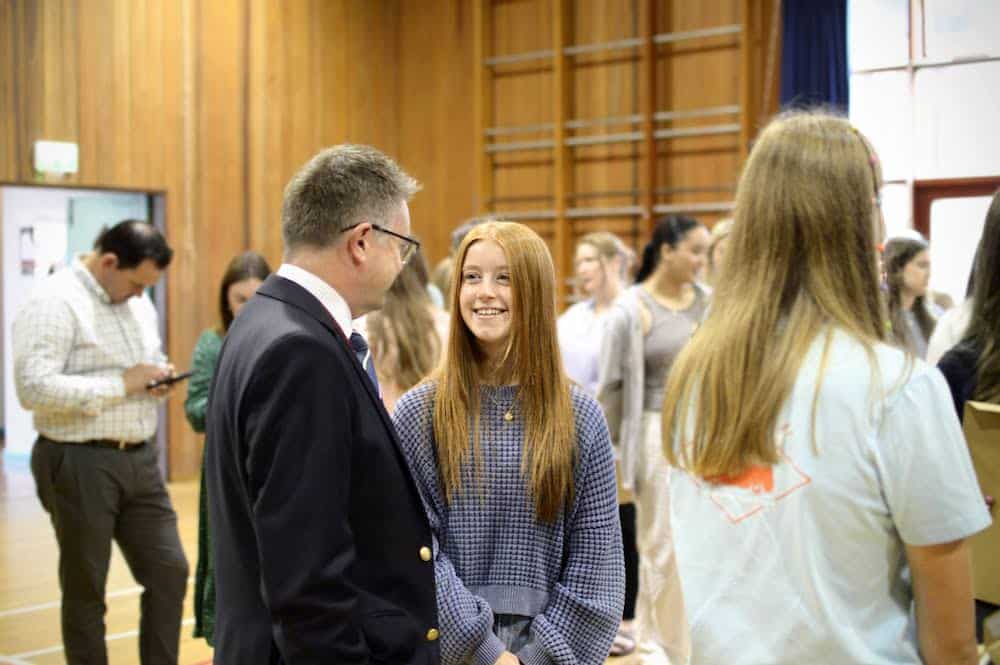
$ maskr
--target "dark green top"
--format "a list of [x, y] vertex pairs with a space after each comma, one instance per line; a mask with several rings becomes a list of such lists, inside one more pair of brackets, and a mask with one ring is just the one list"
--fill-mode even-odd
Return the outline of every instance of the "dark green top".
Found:
[[[215, 602], [214, 569], [211, 558], [211, 539], [208, 526], [207, 500], [203, 471], [199, 499], [199, 522], [198, 555], [195, 576], [195, 622], [194, 637], [204, 637], [210, 645], [214, 645], [214, 618]], [[188, 421], [196, 432], [204, 432], [206, 411], [209, 389], [222, 345], [222, 337], [214, 330], [205, 330], [196, 343], [190, 368], [192, 373], [188, 386], [188, 393], [184, 406]]]
[[188, 394], [184, 404], [185, 414], [192, 427], [196, 432], [203, 433], [205, 429], [205, 419], [207, 402], [210, 384], [220, 352], [223, 340], [216, 330], [210, 329], [203, 332], [196, 343], [190, 367], [192, 374], [188, 386]]

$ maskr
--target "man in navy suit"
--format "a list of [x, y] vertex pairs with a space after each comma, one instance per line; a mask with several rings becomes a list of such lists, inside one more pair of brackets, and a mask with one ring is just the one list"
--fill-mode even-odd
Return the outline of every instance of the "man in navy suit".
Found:
[[292, 178], [285, 191], [281, 220], [286, 261], [239, 313], [225, 339], [210, 394], [207, 425], [206, 474], [217, 586], [215, 665], [289, 664], [438, 664], [438, 637], [431, 533], [420, 499], [381, 399], [363, 338], [352, 330], [350, 321], [381, 306], [384, 294], [414, 250], [407, 202], [420, 186], [387, 157], [371, 147], [343, 145], [321, 151]]

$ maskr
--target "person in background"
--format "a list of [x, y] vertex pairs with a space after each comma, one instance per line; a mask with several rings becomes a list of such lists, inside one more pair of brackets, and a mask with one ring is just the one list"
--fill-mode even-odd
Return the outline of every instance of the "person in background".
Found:
[[894, 237], [885, 242], [882, 261], [886, 282], [889, 317], [893, 337], [898, 345], [922, 359], [926, 357], [928, 342], [935, 326], [937, 315], [941, 312], [927, 298], [931, 267], [928, 244], [921, 239], [906, 237]]
[[975, 264], [971, 300], [971, 316], [960, 343], [943, 354], [938, 365], [949, 384], [958, 418], [962, 419], [966, 400], [1000, 403], [1000, 189], [994, 196], [987, 214]]
[[[593, 396], [597, 393], [600, 352], [607, 315], [615, 299], [620, 295], [627, 257], [625, 247], [618, 237], [608, 232], [593, 232], [582, 237], [577, 244], [575, 258], [576, 287], [584, 299], [568, 308], [557, 320], [559, 346], [567, 376]], [[638, 555], [636, 550], [634, 527], [635, 523], [634, 504], [629, 494], [619, 492], [619, 516], [622, 524], [626, 583], [623, 619], [610, 651], [610, 656], [623, 656], [635, 650], [633, 623], [638, 585]]]
[[625, 252], [623, 244], [617, 236], [608, 232], [593, 232], [582, 237], [577, 244], [574, 262], [577, 287], [584, 299], [570, 306], [558, 319], [557, 324], [560, 350], [567, 375], [592, 395], [596, 395], [598, 378], [598, 364], [605, 317], [622, 290], [622, 280], [624, 273]]
[[563, 370], [556, 341], [554, 265], [544, 240], [528, 227], [507, 222], [489, 222], [471, 229], [456, 254], [458, 278], [451, 291], [451, 326], [445, 358], [431, 379], [402, 396], [393, 415], [404, 451], [424, 497], [436, 543], [434, 554], [443, 665], [543, 663], [603, 664], [622, 615], [624, 576], [616, 501], [612, 445], [598, 402], [570, 382]]
[[717, 278], [718, 273], [722, 266], [725, 259], [726, 248], [728, 243], [728, 237], [732, 229], [732, 219], [724, 219], [719, 221], [711, 228], [711, 238], [708, 251], [708, 262], [706, 278], [706, 282], [709, 286], [713, 286]]
[[[661, 452], [660, 419], [665, 381], [676, 357], [697, 328], [708, 306], [708, 293], [695, 281], [705, 264], [710, 237], [706, 227], [693, 218], [673, 214], [659, 220], [644, 250], [636, 284], [623, 293], [608, 316], [600, 357], [598, 397], [606, 415], [617, 447], [623, 502], [634, 495], [635, 510], [622, 513], [626, 519], [635, 516], [635, 527], [625, 522], [623, 532], [636, 534], [639, 565], [638, 595], [636, 606], [636, 635], [642, 659], [649, 662], [685, 662], [688, 646], [681, 591], [673, 566], [668, 495], [668, 471]], [[658, 608], [677, 617], [674, 624], [653, 621]]]
[[667, 385], [663, 413], [664, 451], [671, 466], [670, 505], [676, 552], [692, 636], [692, 662], [734, 665], [822, 663], [914, 663], [974, 665], [978, 660], [973, 626], [971, 565], [965, 539], [990, 525], [965, 442], [940, 372], [887, 343], [875, 247], [884, 230], [878, 203], [881, 175], [873, 147], [846, 119], [823, 112], [797, 111], [773, 119], [756, 141], [739, 182], [727, 263], [714, 292], [712, 308], [694, 339], [677, 359]]
[[[994, 195], [987, 214], [973, 272], [973, 284], [971, 298], [971, 315], [961, 342], [944, 354], [937, 365], [948, 384], [959, 421], [964, 419], [965, 402], [972, 400], [1000, 405], [1000, 189]], [[977, 637], [982, 640], [982, 622], [992, 613], [1000, 610], [1000, 606], [976, 599], [976, 621]], [[994, 497], [988, 497], [987, 502], [992, 507]]]
[[973, 307], [973, 290], [975, 279], [975, 265], [978, 260], [978, 249], [977, 254], [974, 256], [967, 283], [966, 296], [961, 304], [944, 312], [938, 320], [929, 341], [926, 360], [930, 364], [937, 364], [944, 354], [963, 339], [971, 319]]
[[427, 376], [437, 364], [448, 333], [449, 316], [443, 309], [432, 302], [425, 288], [426, 266], [422, 253], [417, 249], [387, 293], [383, 307], [365, 318], [365, 325], [385, 408], [392, 414], [399, 397]]
[[[219, 289], [218, 304], [220, 318], [217, 326], [203, 331], [196, 343], [190, 367], [192, 373], [184, 406], [185, 414], [195, 432], [204, 433], [209, 389], [224, 337], [235, 317], [271, 272], [266, 259], [256, 252], [248, 251], [233, 258], [227, 266]], [[204, 475], [203, 471], [199, 493], [198, 555], [196, 566], [194, 592], [194, 637], [203, 637], [210, 646], [214, 643], [215, 589]]]
[[105, 593], [113, 540], [117, 543], [136, 581], [143, 587], [139, 633], [139, 660], [144, 664], [176, 664], [188, 567], [178, 533], [177, 518], [160, 471], [155, 440], [159, 402], [173, 390], [169, 385], [150, 385], [173, 375], [173, 369], [162, 352], [157, 311], [145, 291], [159, 281], [174, 255], [165, 238], [151, 223], [128, 219], [100, 232], [92, 252], [75, 258], [70, 266], [48, 277], [16, 315], [13, 325], [14, 382], [21, 405], [33, 413], [34, 427], [40, 433], [31, 454], [31, 467], [41, 504], [49, 514], [59, 546], [59, 580], [62, 593], [61, 624], [66, 661], [71, 665], [108, 663], [105, 636]]

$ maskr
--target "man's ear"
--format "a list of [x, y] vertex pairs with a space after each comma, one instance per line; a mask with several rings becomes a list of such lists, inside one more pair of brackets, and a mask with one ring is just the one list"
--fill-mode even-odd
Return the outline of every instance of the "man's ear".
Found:
[[108, 270], [118, 269], [119, 264], [119, 260], [116, 254], [112, 252], [105, 252], [100, 255], [98, 263], [103, 269]]
[[352, 262], [357, 265], [364, 263], [367, 257], [367, 252], [372, 242], [372, 228], [370, 223], [365, 222], [358, 225], [345, 233], [345, 237], [346, 248]]

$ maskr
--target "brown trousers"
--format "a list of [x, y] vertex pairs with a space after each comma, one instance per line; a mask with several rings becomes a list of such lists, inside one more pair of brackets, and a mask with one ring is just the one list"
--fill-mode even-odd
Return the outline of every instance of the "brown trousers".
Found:
[[66, 661], [71, 665], [106, 665], [105, 624], [105, 594], [112, 540], [117, 542], [135, 579], [142, 586], [139, 646], [141, 665], [177, 665], [182, 608], [188, 577], [188, 565], [179, 538], [176, 516], [157, 465], [156, 447], [149, 442], [133, 449], [120, 450], [61, 443], [40, 436], [32, 451], [31, 466], [41, 504], [49, 512], [59, 546], [59, 575], [62, 592], [62, 630]]

